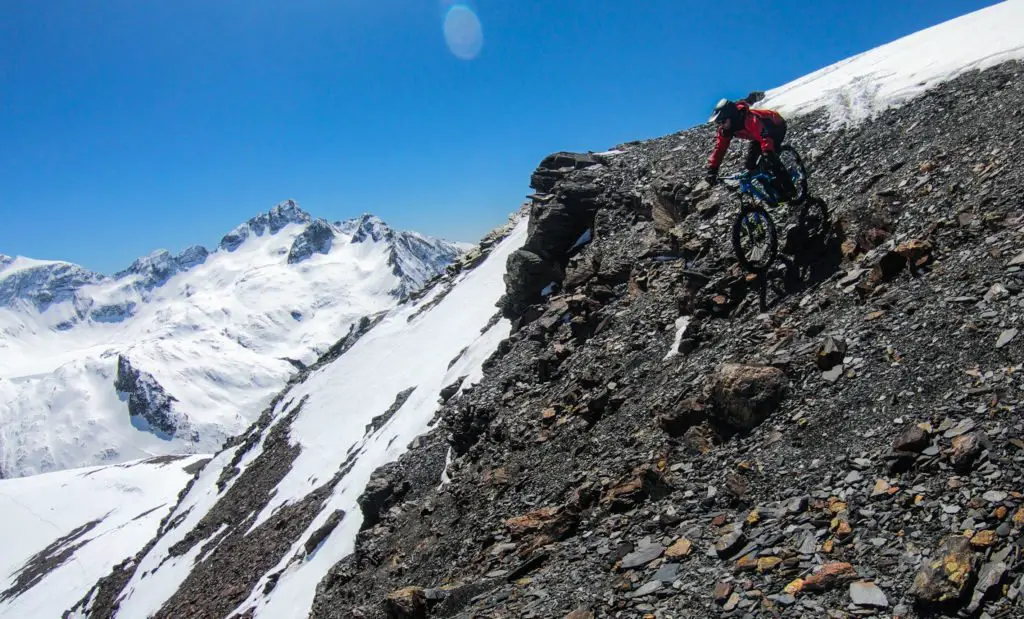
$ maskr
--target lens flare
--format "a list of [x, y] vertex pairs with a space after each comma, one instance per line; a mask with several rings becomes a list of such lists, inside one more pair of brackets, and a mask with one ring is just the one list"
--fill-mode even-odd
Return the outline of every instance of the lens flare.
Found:
[[481, 23], [472, 9], [465, 5], [455, 4], [448, 10], [445, 17], [443, 29], [446, 42], [451, 52], [458, 58], [464, 60], [471, 60], [477, 57], [483, 47], [483, 36]]

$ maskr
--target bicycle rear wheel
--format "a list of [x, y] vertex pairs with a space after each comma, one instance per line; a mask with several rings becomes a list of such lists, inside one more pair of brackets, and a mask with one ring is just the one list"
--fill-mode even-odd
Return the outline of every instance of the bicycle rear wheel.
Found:
[[779, 152], [779, 156], [784, 166], [789, 173], [796, 189], [797, 195], [788, 201], [794, 205], [800, 205], [807, 199], [808, 193], [808, 188], [807, 173], [799, 154], [793, 147], [786, 145], [781, 148]]
[[762, 272], [768, 268], [776, 258], [778, 247], [776, 227], [770, 215], [759, 205], [748, 206], [744, 205], [734, 221], [732, 232], [732, 242], [736, 256], [740, 264], [747, 270], [751, 272]]
[[809, 198], [805, 200], [800, 212], [798, 224], [805, 232], [808, 238], [813, 239], [817, 238], [822, 239], [826, 236], [830, 222], [830, 217], [825, 202], [817, 198]]

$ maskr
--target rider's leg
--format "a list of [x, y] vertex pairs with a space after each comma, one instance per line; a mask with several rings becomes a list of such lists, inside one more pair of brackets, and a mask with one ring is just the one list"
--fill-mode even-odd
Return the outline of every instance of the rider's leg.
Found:
[[780, 151], [785, 141], [787, 131], [787, 127], [784, 121], [781, 125], [777, 126], [773, 139], [776, 151]]
[[766, 153], [762, 158], [762, 164], [764, 168], [773, 178], [773, 187], [783, 201], [791, 198], [795, 196], [795, 186], [789, 172], [785, 167], [777, 153]]
[[[776, 190], [786, 199], [792, 198], [796, 196], [797, 190], [789, 171], [785, 167], [777, 154], [772, 157], [766, 157], [768, 168], [776, 180]], [[787, 129], [785, 124], [778, 126], [773, 137], [776, 153], [780, 151], [785, 140]]]
[[749, 142], [749, 145], [745, 161], [745, 169], [750, 172], [752, 172], [757, 169], [762, 153], [762, 149], [760, 143], [756, 140]]

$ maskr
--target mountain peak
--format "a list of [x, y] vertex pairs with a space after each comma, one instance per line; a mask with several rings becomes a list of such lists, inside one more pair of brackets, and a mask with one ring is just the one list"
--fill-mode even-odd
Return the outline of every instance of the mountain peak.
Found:
[[268, 221], [271, 233], [275, 233], [285, 226], [291, 223], [308, 223], [312, 221], [312, 217], [302, 209], [298, 205], [294, 200], [288, 199], [278, 204], [269, 211], [268, 217]]
[[140, 276], [140, 283], [143, 288], [150, 289], [160, 286], [176, 273], [190, 269], [204, 262], [210, 253], [204, 246], [194, 245], [173, 256], [167, 249], [159, 249], [146, 256], [138, 258], [126, 269], [115, 274], [115, 279], [120, 279], [132, 275]]
[[294, 200], [288, 199], [276, 205], [266, 213], [261, 213], [234, 229], [222, 238], [219, 247], [227, 251], [235, 251], [251, 234], [262, 236], [264, 232], [269, 230], [270, 234], [275, 234], [289, 224], [306, 224], [312, 221], [312, 217], [298, 206]]
[[[39, 312], [45, 311], [50, 305], [73, 299], [76, 291], [83, 286], [103, 281], [104, 276], [90, 271], [78, 265], [61, 261], [36, 260], [22, 257], [14, 259], [4, 255], [0, 260], [0, 270], [4, 271], [0, 283], [0, 308], [9, 306], [19, 299], [24, 299], [34, 305]], [[13, 265], [12, 270], [7, 268]]]
[[369, 239], [375, 242], [390, 239], [395, 235], [395, 231], [385, 222], [377, 216], [370, 213], [364, 213], [358, 217], [341, 222], [337, 224], [342, 231], [353, 235], [352, 241], [356, 243], [364, 242]]

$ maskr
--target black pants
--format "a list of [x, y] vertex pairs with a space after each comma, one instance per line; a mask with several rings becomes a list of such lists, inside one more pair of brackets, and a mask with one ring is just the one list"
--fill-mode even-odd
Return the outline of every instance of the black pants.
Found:
[[[757, 168], [762, 154], [762, 148], [760, 142], [755, 140], [750, 142], [745, 162], [746, 169], [751, 171]], [[784, 142], [787, 130], [786, 124], [781, 124], [768, 129], [768, 135], [772, 140], [774, 144], [776, 152], [780, 150]]]

